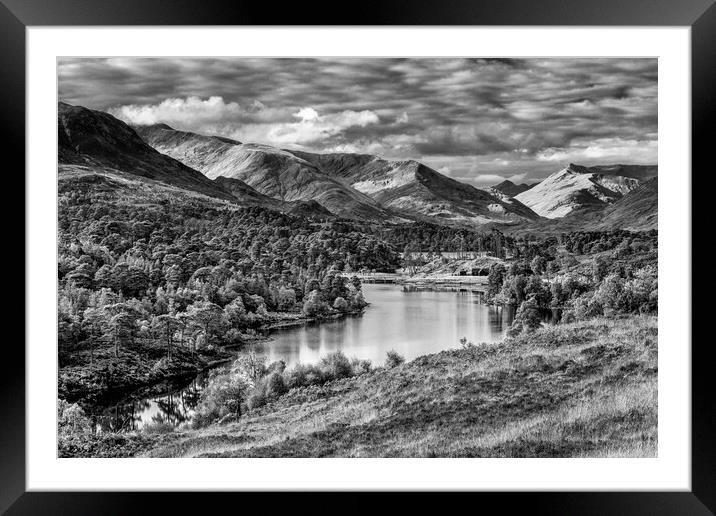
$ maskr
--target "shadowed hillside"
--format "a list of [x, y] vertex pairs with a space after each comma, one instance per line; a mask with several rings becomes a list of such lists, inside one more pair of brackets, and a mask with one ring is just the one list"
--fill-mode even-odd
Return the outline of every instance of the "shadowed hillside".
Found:
[[232, 195], [200, 173], [177, 161], [156, 151], [145, 143], [130, 126], [106, 113], [60, 102], [58, 106], [58, 161], [60, 165], [80, 165], [119, 170], [133, 175], [158, 181], [226, 200], [233, 200]]
[[508, 196], [513, 197], [531, 188], [536, 185], [534, 184], [529, 185], [524, 183], [518, 185], [508, 180], [506, 180], [492, 187], [496, 190]]

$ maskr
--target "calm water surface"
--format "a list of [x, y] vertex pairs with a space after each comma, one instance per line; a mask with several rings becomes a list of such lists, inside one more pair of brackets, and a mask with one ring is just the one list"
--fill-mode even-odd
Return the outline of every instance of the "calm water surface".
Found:
[[384, 284], [365, 284], [363, 288], [365, 297], [371, 304], [362, 316], [281, 330], [272, 334], [273, 340], [256, 348], [268, 356], [269, 361], [284, 360], [289, 367], [298, 363], [314, 363], [327, 354], [340, 350], [349, 357], [371, 360], [376, 365], [383, 364], [387, 351], [393, 349], [409, 360], [419, 356], [461, 346], [459, 340], [464, 337], [473, 342], [492, 342], [501, 340], [507, 327], [511, 321], [511, 316], [504, 309], [482, 304], [480, 293], [447, 291], [405, 291], [401, 286]]
[[[460, 339], [464, 337], [475, 343], [500, 341], [512, 320], [512, 312], [502, 308], [481, 304], [481, 293], [460, 291], [408, 290], [399, 285], [385, 284], [365, 284], [363, 288], [365, 298], [370, 304], [363, 315], [339, 320], [279, 330], [271, 334], [272, 340], [253, 348], [268, 356], [268, 361], [284, 360], [289, 368], [297, 363], [314, 363], [327, 354], [340, 350], [350, 358], [368, 359], [375, 365], [382, 365], [388, 350], [395, 350], [409, 360], [418, 356], [460, 346]], [[98, 429], [137, 429], [154, 421], [164, 421], [176, 425], [190, 419], [207, 375], [202, 374], [180, 389], [167, 387], [167, 394], [136, 400], [129, 400], [95, 411]]]

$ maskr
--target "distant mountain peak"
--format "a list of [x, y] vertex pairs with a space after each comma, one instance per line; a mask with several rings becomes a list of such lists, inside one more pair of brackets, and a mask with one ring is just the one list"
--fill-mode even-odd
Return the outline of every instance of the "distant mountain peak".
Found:
[[563, 170], [567, 172], [578, 174], [586, 174], [594, 172], [588, 167], [572, 163], [569, 163]]
[[590, 167], [569, 163], [566, 167], [554, 173], [541, 182], [530, 189], [519, 194], [515, 198], [542, 216], [548, 218], [560, 218], [578, 210], [602, 208], [613, 203], [640, 185], [640, 179], [614, 173], [609, 174], [605, 173], [606, 167]]
[[501, 194], [510, 198], [514, 197], [525, 191], [529, 190], [534, 185], [530, 185], [523, 183], [518, 185], [507, 179], [506, 179], [490, 188], [490, 191], [498, 192]]
[[162, 122], [158, 123], [142, 125], [142, 127], [146, 127], [150, 128], [166, 130], [175, 130], [167, 124], [165, 123], [160, 123]]

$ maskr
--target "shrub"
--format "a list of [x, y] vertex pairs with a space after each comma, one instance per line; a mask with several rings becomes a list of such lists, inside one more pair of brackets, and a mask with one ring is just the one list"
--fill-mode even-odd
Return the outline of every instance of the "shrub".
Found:
[[243, 327], [247, 322], [246, 316], [247, 312], [241, 297], [237, 297], [224, 307], [224, 313], [227, 320], [233, 327]]
[[352, 375], [352, 368], [349, 360], [341, 351], [337, 351], [322, 358], [320, 362], [319, 367], [326, 381], [344, 378], [348, 377]]
[[533, 259], [530, 264], [531, 269], [534, 274], [541, 275], [546, 269], [547, 262], [545, 258], [537, 254]]
[[307, 365], [299, 363], [289, 370], [284, 371], [284, 382], [289, 389], [323, 383], [323, 372], [314, 365]]
[[540, 277], [534, 275], [529, 277], [524, 290], [526, 298], [532, 298], [538, 306], [545, 307], [552, 301], [552, 295], [550, 285], [542, 281]]
[[232, 367], [232, 374], [242, 379], [250, 387], [254, 387], [258, 382], [267, 372], [266, 363], [266, 357], [262, 355], [258, 355], [253, 352], [246, 354], [241, 354], [234, 363]]
[[320, 315], [328, 311], [328, 306], [325, 302], [321, 300], [321, 296], [318, 290], [312, 290], [306, 297], [304, 303], [303, 310], [304, 314], [310, 317]]
[[277, 398], [287, 391], [283, 376], [278, 372], [272, 372], [262, 379], [262, 385], [264, 393], [267, 398]]
[[258, 389], [254, 389], [249, 395], [247, 399], [247, 406], [250, 410], [254, 410], [266, 404], [266, 397], [263, 391]]
[[161, 420], [155, 420], [145, 425], [142, 429], [142, 432], [149, 434], [163, 434], [170, 433], [174, 431], [174, 425], [173, 425], [167, 421]]
[[541, 326], [541, 319], [539, 309], [535, 300], [533, 297], [532, 297], [522, 302], [516, 313], [515, 320], [513, 323], [516, 322], [520, 324], [523, 331], [526, 331], [530, 332], [535, 330]]
[[278, 297], [278, 308], [282, 310], [289, 310], [293, 308], [296, 303], [296, 292], [292, 289], [281, 286], [279, 290]]
[[626, 308], [623, 295], [624, 289], [624, 281], [618, 274], [610, 274], [604, 279], [599, 287], [594, 294], [594, 301], [600, 305], [605, 315], [609, 315], [617, 311], [621, 311]]
[[548, 262], [546, 271], [550, 274], [554, 274], [558, 272], [560, 268], [560, 266], [557, 260], [553, 260]]
[[577, 266], [579, 265], [579, 261], [576, 259], [574, 255], [570, 254], [567, 254], [561, 257], [561, 267], [562, 269], [566, 269]]
[[242, 341], [241, 334], [239, 330], [235, 328], [231, 328], [225, 333], [224, 338], [225, 341], [231, 343], [239, 343]]
[[475, 347], [474, 346], [473, 342], [467, 341], [469, 340], [465, 337], [461, 337], [459, 341], [462, 349], [469, 349], [473, 347]]
[[60, 399], [57, 404], [58, 418], [58, 433], [62, 436], [74, 436], [88, 434], [92, 433], [92, 427], [90, 419], [86, 415], [83, 409], [76, 403], [71, 404], [65, 401]]
[[506, 333], [507, 336], [512, 338], [516, 337], [522, 333], [524, 329], [523, 325], [521, 321], [517, 319], [515, 319], [507, 330]]
[[606, 276], [608, 271], [609, 265], [606, 259], [601, 256], [597, 256], [594, 260], [592, 266], [592, 276], [595, 283], [601, 282]]
[[286, 368], [286, 363], [282, 360], [277, 360], [279, 361], [272, 362], [266, 369], [267, 373], [269, 373], [276, 372], [280, 374], [284, 372]]
[[227, 373], [218, 371], [211, 374], [207, 387], [203, 390], [192, 422], [195, 427], [200, 427], [222, 418], [230, 414], [241, 416], [241, 406], [247, 395], [249, 387], [245, 379], [232, 372]]
[[370, 360], [365, 359], [361, 360], [362, 359], [353, 358], [351, 361], [351, 366], [353, 375], [358, 375], [370, 372], [372, 369], [372, 365]]
[[561, 317], [560, 322], [565, 324], [574, 322], [577, 320], [575, 314], [573, 310], [564, 310]]
[[386, 357], [385, 366], [388, 368], [393, 368], [399, 366], [405, 362], [405, 358], [398, 353], [394, 350], [390, 350], [386, 353]]
[[363, 308], [368, 304], [365, 300], [364, 296], [361, 290], [355, 290], [351, 295], [351, 305], [356, 308]]
[[635, 272], [633, 278], [625, 282], [623, 286], [622, 300], [621, 304], [623, 309], [630, 312], [650, 313], [656, 311], [658, 307], [658, 289], [657, 274], [655, 268], [643, 268]]
[[503, 284], [505, 273], [506, 275], [506, 269], [503, 264], [496, 263], [491, 265], [490, 270], [488, 276], [488, 290], [487, 294], [490, 298], [496, 295], [500, 290]]
[[333, 308], [340, 311], [344, 311], [348, 309], [348, 304], [346, 300], [342, 297], [341, 298], [340, 296], [335, 299], [333, 304]]
[[309, 366], [300, 363], [295, 365], [292, 369], [286, 370], [284, 373], [284, 377], [285, 383], [289, 389], [293, 388], [302, 387], [307, 385], [306, 379], [308, 372]]
[[603, 313], [601, 305], [598, 300], [594, 298], [594, 292], [588, 292], [576, 298], [571, 302], [571, 310], [569, 310], [573, 315], [575, 320], [582, 320], [600, 315]]

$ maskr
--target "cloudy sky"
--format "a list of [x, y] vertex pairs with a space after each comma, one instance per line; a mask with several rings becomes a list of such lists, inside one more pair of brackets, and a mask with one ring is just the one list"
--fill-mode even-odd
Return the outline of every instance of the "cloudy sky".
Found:
[[416, 159], [452, 177], [484, 187], [507, 178], [517, 182], [538, 180], [570, 162], [588, 165], [620, 163], [653, 164], [657, 162], [657, 59], [354, 59], [140, 58], [72, 58], [58, 62], [59, 99], [70, 103], [107, 111], [128, 122], [137, 124], [166, 123], [177, 129], [231, 137], [239, 140], [319, 152], [356, 152], [376, 154], [389, 159]]

